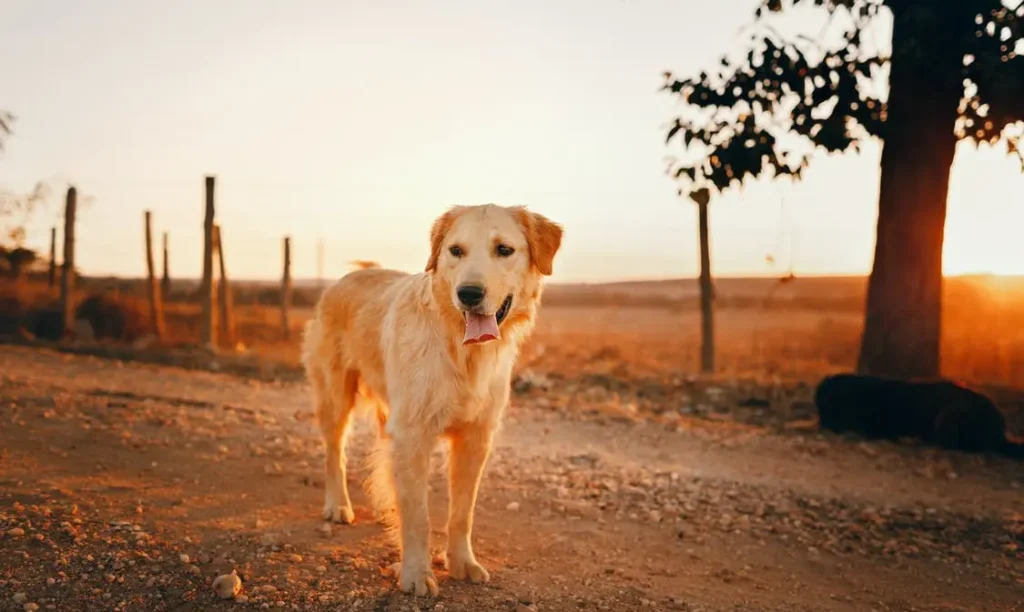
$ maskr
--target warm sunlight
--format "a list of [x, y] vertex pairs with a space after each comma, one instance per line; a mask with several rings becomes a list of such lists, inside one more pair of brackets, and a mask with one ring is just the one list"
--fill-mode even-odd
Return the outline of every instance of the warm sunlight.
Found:
[[944, 246], [944, 274], [949, 275], [980, 274], [1013, 275], [1024, 274], [1024, 242], [1021, 238], [1021, 230], [1024, 226], [1024, 185], [1019, 161], [1006, 155], [1004, 147], [976, 149], [969, 144], [960, 144], [950, 183], [949, 205]]

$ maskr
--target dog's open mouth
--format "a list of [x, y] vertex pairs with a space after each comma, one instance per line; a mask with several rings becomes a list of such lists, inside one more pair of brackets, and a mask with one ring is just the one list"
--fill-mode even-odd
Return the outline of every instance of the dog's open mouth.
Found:
[[501, 338], [499, 327], [509, 313], [512, 305], [512, 295], [510, 294], [505, 299], [495, 314], [489, 315], [464, 311], [465, 325], [464, 345], [487, 342]]

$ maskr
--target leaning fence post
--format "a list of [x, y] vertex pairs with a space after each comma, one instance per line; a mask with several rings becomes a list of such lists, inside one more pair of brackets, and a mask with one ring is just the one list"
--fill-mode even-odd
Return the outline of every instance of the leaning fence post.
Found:
[[147, 274], [147, 284], [152, 330], [158, 341], [162, 341], [164, 337], [164, 322], [161, 291], [157, 280], [153, 252], [153, 245], [151, 224], [152, 218], [151, 211], [145, 211], [144, 215]]
[[221, 342], [228, 346], [234, 345], [233, 301], [226, 269], [224, 249], [220, 225], [214, 224], [214, 232], [215, 248], [218, 256], [220, 281], [218, 286], [219, 290], [218, 298], [220, 317], [220, 330]]

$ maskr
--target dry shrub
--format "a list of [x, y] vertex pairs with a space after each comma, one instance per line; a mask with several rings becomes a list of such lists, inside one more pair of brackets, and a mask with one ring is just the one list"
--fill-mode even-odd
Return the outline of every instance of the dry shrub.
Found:
[[43, 288], [29, 283], [5, 282], [0, 285], [0, 335], [19, 335], [26, 331], [36, 338], [51, 340], [59, 339], [61, 331], [61, 322], [60, 313], [56, 298]]
[[58, 302], [50, 303], [36, 306], [27, 314], [24, 326], [35, 338], [54, 341], [60, 339], [63, 332], [63, 315]]
[[133, 341], [149, 333], [148, 317], [146, 305], [141, 300], [104, 293], [90, 295], [79, 304], [76, 310], [76, 319], [88, 321], [96, 338], [123, 341]]

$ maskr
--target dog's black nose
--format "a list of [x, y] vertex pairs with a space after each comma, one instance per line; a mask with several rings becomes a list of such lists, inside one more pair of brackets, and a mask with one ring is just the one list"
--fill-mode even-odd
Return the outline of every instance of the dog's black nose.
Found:
[[485, 291], [483, 287], [476, 285], [462, 285], [457, 290], [457, 295], [461, 303], [468, 307], [474, 307], [479, 305], [483, 300], [485, 296]]

